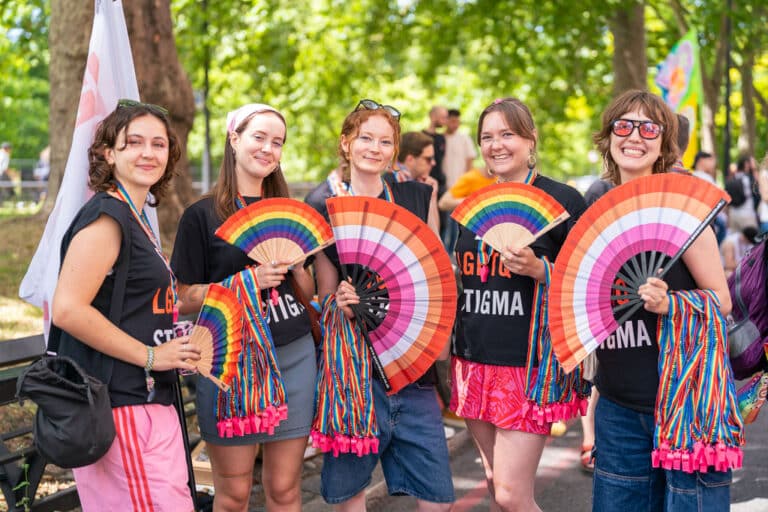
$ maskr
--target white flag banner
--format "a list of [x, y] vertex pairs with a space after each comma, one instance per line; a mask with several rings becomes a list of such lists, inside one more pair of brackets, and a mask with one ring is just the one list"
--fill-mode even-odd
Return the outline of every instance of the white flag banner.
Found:
[[[71, 147], [59, 193], [36, 252], [20, 285], [19, 295], [24, 300], [43, 309], [44, 333], [47, 342], [51, 320], [51, 305], [60, 267], [60, 247], [62, 238], [78, 211], [94, 193], [88, 188], [88, 151], [98, 125], [117, 105], [118, 100], [122, 98], [140, 100], [124, 14], [121, 0], [95, 0], [95, 12], [86, 66]], [[154, 232], [159, 234], [155, 209], [145, 206]]]

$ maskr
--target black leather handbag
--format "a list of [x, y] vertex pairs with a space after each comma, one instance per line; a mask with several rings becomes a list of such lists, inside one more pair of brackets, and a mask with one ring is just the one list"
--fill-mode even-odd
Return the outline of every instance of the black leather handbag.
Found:
[[55, 356], [42, 358], [31, 365], [17, 379], [17, 396], [20, 400], [29, 399], [38, 405], [34, 426], [34, 444], [38, 451], [52, 463], [63, 468], [74, 468], [89, 465], [99, 460], [109, 449], [116, 435], [109, 394], [107, 386], [97, 379], [86, 374], [78, 364], [69, 357]]

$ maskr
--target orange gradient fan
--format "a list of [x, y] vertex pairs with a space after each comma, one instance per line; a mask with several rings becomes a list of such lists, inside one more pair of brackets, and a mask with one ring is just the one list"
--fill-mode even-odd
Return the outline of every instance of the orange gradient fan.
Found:
[[374, 362], [382, 376], [390, 394], [415, 381], [433, 364], [449, 339], [455, 318], [457, 294], [456, 285], [450, 260], [440, 240], [424, 222], [407, 210], [390, 202], [370, 197], [348, 196], [327, 199], [327, 206], [341, 264], [351, 266], [350, 276], [360, 298], [360, 304], [355, 307], [356, 317], [365, 324], [364, 334], [368, 335], [371, 342]]
[[671, 173], [636, 178], [609, 191], [585, 211], [571, 230], [555, 261], [549, 292], [549, 324], [554, 352], [563, 367], [568, 373], [644, 304], [636, 290], [651, 276], [662, 278], [729, 201], [729, 196], [719, 188], [693, 176]]

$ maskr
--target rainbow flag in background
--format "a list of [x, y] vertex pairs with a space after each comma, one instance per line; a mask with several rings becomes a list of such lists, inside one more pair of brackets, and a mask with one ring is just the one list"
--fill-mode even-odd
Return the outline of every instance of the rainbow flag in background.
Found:
[[676, 43], [663, 63], [658, 66], [658, 73], [655, 79], [655, 83], [661, 90], [661, 95], [674, 112], [687, 116], [690, 123], [690, 138], [688, 147], [683, 156], [683, 163], [688, 168], [692, 167], [694, 157], [699, 149], [699, 124], [700, 116], [699, 107], [703, 99], [703, 93], [697, 35], [694, 30], [690, 30], [685, 36]]

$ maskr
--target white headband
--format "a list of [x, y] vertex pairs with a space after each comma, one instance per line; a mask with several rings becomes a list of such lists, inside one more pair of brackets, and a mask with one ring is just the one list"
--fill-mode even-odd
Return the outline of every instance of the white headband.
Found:
[[234, 131], [246, 119], [255, 113], [272, 112], [276, 113], [279, 117], [283, 118], [282, 114], [277, 110], [269, 105], [257, 103], [253, 103], [244, 105], [237, 109], [228, 113], [227, 116], [227, 133]]

